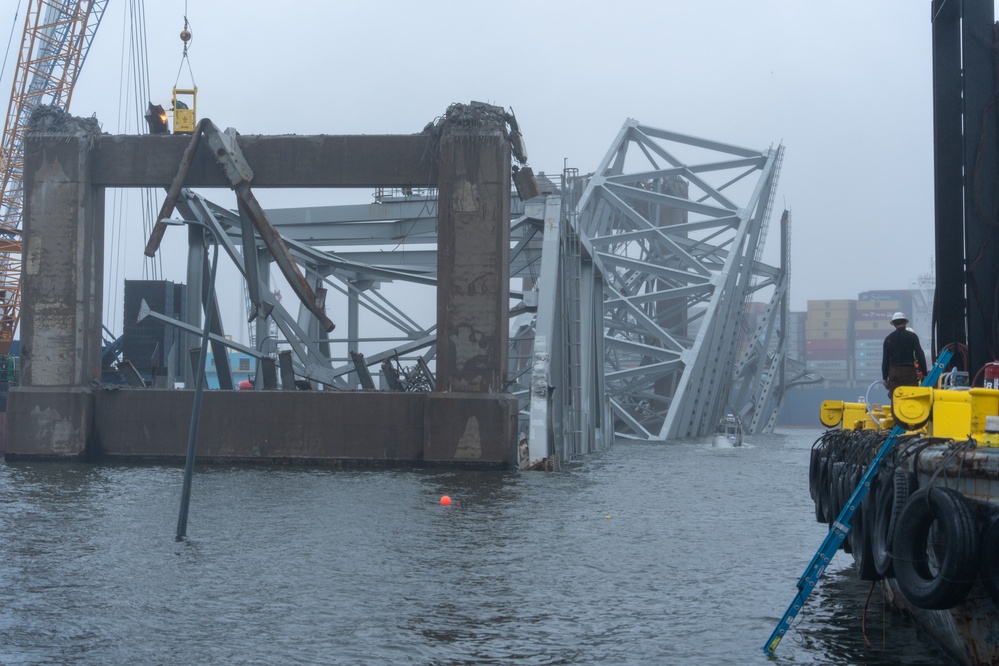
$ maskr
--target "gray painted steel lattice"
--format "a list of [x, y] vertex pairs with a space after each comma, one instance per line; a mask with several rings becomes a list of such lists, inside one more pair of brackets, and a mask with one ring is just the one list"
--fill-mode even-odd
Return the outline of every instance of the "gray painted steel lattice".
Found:
[[[614, 434], [648, 440], [707, 435], [728, 408], [738, 412], [751, 433], [772, 428], [784, 387], [785, 344], [779, 322], [787, 320], [787, 213], [783, 219], [780, 269], [759, 261], [783, 148], [756, 151], [651, 128], [629, 119], [594, 174], [582, 176], [570, 168], [555, 181], [539, 173], [540, 196], [523, 203], [515, 194], [511, 202], [511, 314], [509, 391], [520, 399], [521, 464], [563, 460], [608, 446]], [[435, 326], [422, 323], [414, 308], [426, 310], [426, 303], [393, 301], [383, 295], [381, 284], [406, 282], [431, 288], [436, 284], [436, 190], [378, 191], [372, 204], [270, 210], [268, 216], [315, 289], [331, 289], [347, 296], [346, 338], [333, 339], [322, 332], [309, 311], [288, 312], [269, 289], [269, 264], [258, 240], [241, 239], [250, 229], [237, 214], [185, 191], [177, 210], [216, 229], [227, 253], [246, 280], [245, 293], [255, 320], [249, 351], [259, 357], [276, 355], [278, 342], [293, 353], [297, 374], [329, 389], [352, 389], [372, 380], [357, 376], [358, 362], [371, 366], [393, 358], [428, 369], [435, 356]], [[188, 285], [200, 290], [206, 249], [198, 236], [189, 265]], [[749, 299], [769, 289], [767, 310], [756, 322], [744, 322], [743, 311]], [[371, 334], [359, 325], [364, 311], [394, 332]], [[348, 353], [364, 350], [363, 361], [351, 362]]]
[[[604, 277], [604, 321], [607, 356], [606, 387], [618, 424], [617, 433], [643, 439], [668, 439], [708, 435], [728, 407], [749, 416], [757, 431], [773, 420], [769, 397], [750, 389], [751, 407], [730, 404], [736, 366], [771, 378], [784, 352], [772, 346], [769, 339], [782, 303], [786, 319], [787, 273], [763, 264], [760, 259], [783, 149], [753, 150], [652, 128], [628, 119], [586, 187], [579, 205], [579, 223], [583, 241]], [[767, 287], [775, 289], [767, 331], [758, 331], [745, 357], [740, 359], [738, 347], [745, 306], [755, 292]], [[763, 363], [751, 359], [752, 352], [766, 356]], [[768, 339], [765, 346], [759, 343], [759, 333]]]

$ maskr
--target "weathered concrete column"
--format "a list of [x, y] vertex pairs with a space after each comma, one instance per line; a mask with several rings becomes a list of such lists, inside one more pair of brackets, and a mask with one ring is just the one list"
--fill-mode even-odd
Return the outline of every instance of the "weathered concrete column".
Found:
[[437, 319], [438, 328], [437, 367], [437, 392], [502, 393], [507, 375], [509, 312], [509, 218], [511, 151], [502, 118], [483, 115], [468, 122], [448, 123], [443, 130], [439, 144], [438, 187], [439, 191]]
[[104, 224], [104, 189], [94, 187], [91, 176], [91, 147], [100, 127], [95, 119], [79, 119], [46, 106], [35, 113], [25, 144], [23, 226], [22, 305], [20, 325], [21, 355], [21, 385], [11, 391], [8, 404], [7, 456], [82, 457], [86, 451], [92, 423], [93, 397], [88, 386], [101, 378]]
[[20, 324], [21, 354], [21, 385], [26, 386], [86, 386], [101, 377], [101, 341], [103, 298], [104, 190], [92, 186], [90, 170], [90, 151], [94, 137], [87, 132], [85, 121], [67, 116], [72, 122], [66, 134], [51, 132], [30, 133], [25, 143], [22, 291], [23, 308]]

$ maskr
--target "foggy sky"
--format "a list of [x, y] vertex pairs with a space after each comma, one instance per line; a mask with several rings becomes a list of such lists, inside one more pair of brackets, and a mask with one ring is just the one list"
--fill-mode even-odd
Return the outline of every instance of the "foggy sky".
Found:
[[[861, 290], [907, 288], [911, 280], [930, 269], [933, 248], [930, 0], [826, 3], [770, 0], [697, 2], [656, 1], [623, 3], [508, 1], [501, 3], [461, 2], [201, 2], [190, 0], [186, 8], [194, 36], [188, 55], [198, 92], [199, 116], [247, 134], [374, 134], [418, 132], [453, 102], [486, 101], [515, 110], [534, 170], [559, 173], [565, 162], [585, 173], [594, 169], [628, 116], [652, 126], [758, 149], [783, 142], [786, 148], [765, 260], [776, 263], [777, 221], [783, 206], [792, 209], [792, 309], [804, 310], [807, 299], [855, 298]], [[111, 1], [73, 97], [71, 112], [83, 116], [97, 115], [107, 133], [137, 132], [134, 121], [120, 119], [125, 0]], [[167, 105], [181, 64], [184, 0], [146, 2], [148, 58], [153, 101]], [[7, 1], [0, 14], [9, 31], [17, 2]], [[11, 52], [15, 54], [27, 0], [22, 0]], [[13, 63], [10, 55], [0, 86], [10, 91]], [[185, 68], [178, 84], [191, 83]]]

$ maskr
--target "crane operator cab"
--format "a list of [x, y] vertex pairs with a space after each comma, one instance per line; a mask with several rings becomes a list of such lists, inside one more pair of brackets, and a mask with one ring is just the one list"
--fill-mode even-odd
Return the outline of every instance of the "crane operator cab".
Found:
[[173, 88], [172, 102], [173, 118], [173, 134], [193, 134], [197, 123], [196, 105], [197, 91], [197, 86], [189, 89]]

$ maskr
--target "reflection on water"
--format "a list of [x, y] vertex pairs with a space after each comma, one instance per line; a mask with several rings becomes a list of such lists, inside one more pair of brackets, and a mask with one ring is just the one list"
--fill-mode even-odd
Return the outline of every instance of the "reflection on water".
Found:
[[[662, 445], [627, 442], [568, 466], [562, 474], [425, 470], [327, 470], [284, 468], [198, 468], [193, 487], [188, 542], [173, 541], [182, 477], [181, 468], [32, 464], [0, 465], [0, 664], [143, 663], [681, 664], [768, 663], [760, 649], [793, 596], [795, 582], [825, 535], [814, 516], [807, 489], [808, 453], [816, 431], [793, 432], [750, 438], [743, 449], [716, 450], [703, 441]], [[868, 587], [855, 579], [848, 556], [840, 555], [779, 649], [776, 661], [791, 664], [940, 664], [946, 659], [901, 616], [884, 611], [876, 589], [867, 608], [867, 645], [860, 625]], [[453, 506], [439, 506], [443, 493], [452, 496]]]

